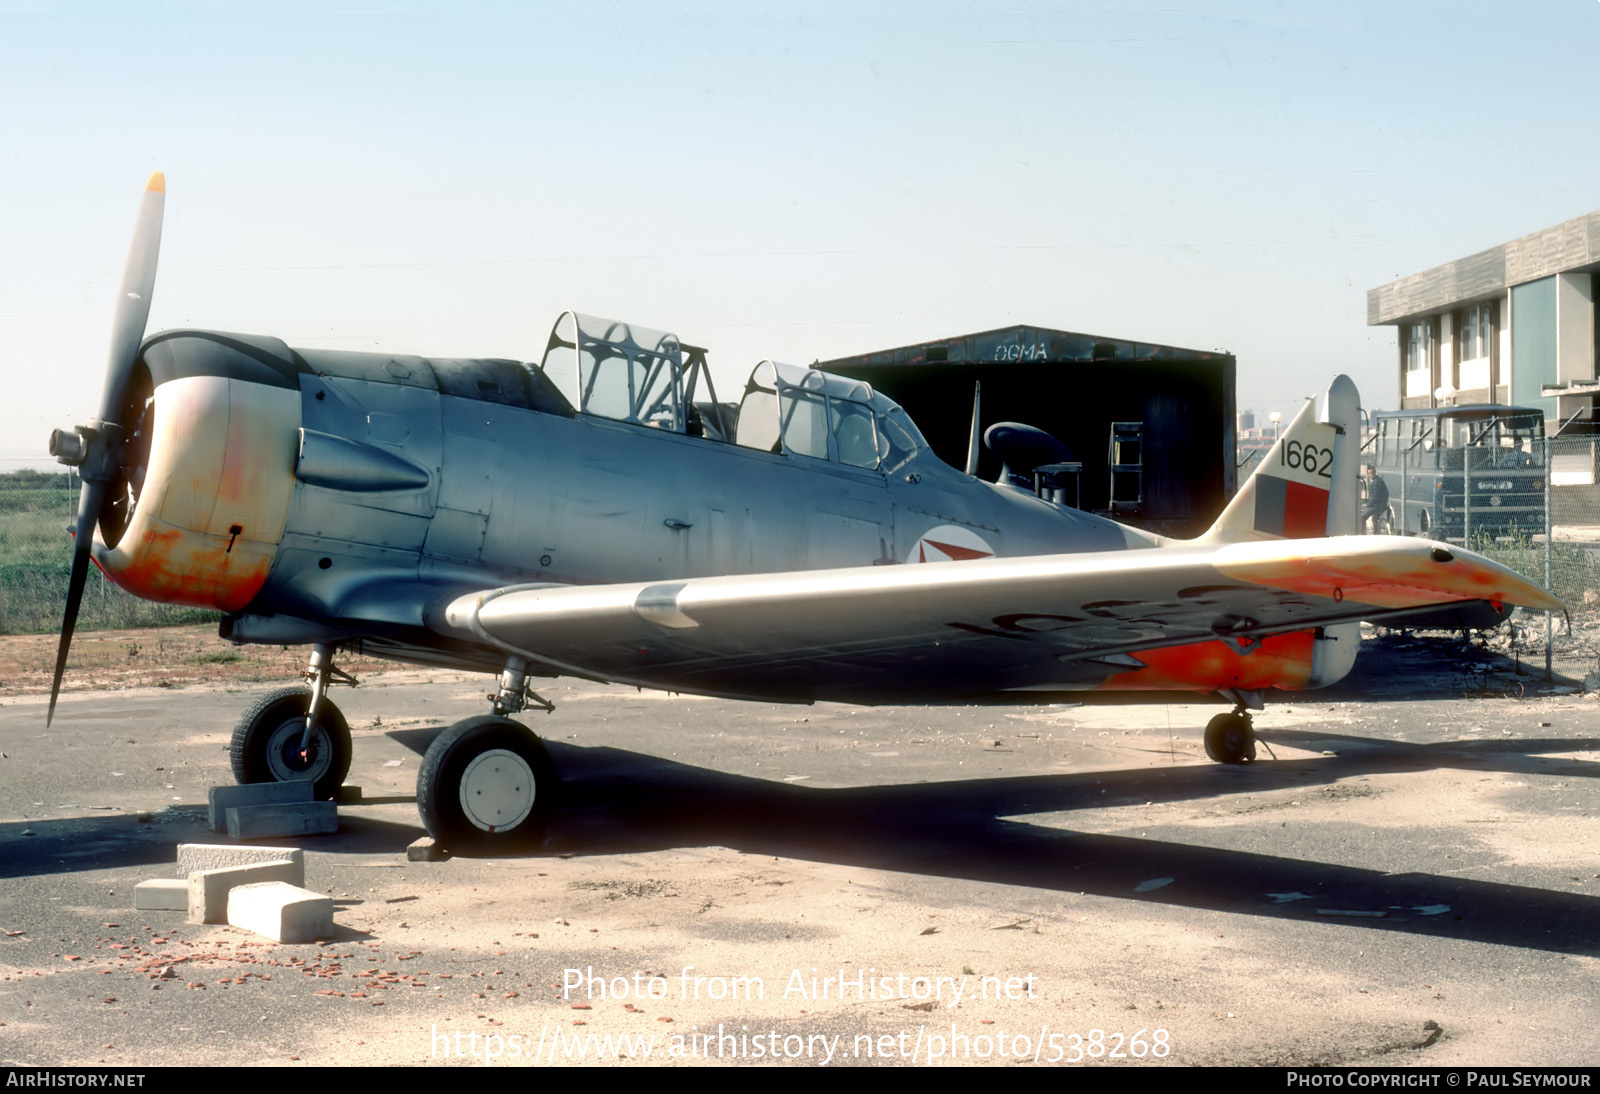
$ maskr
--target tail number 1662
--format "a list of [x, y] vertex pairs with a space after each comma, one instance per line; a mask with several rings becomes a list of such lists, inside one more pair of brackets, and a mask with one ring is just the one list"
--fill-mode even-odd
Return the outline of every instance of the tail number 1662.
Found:
[[1281, 458], [1285, 466], [1330, 479], [1333, 456], [1330, 448], [1306, 444], [1290, 439], [1285, 443]]

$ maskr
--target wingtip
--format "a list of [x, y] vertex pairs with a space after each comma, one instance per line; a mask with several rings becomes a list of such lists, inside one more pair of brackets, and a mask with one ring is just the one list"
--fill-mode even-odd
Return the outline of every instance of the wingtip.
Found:
[[146, 191], [159, 192], [164, 193], [165, 189], [165, 184], [164, 173], [160, 171], [155, 171], [149, 178], [145, 187]]

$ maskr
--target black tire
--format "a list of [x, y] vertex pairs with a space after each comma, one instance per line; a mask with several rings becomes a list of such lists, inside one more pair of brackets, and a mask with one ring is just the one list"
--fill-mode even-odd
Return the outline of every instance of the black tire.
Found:
[[266, 695], [244, 713], [234, 728], [230, 751], [234, 776], [238, 784], [314, 780], [313, 799], [326, 800], [336, 796], [349, 771], [353, 751], [350, 732], [345, 718], [335, 705], [324, 698], [320, 707], [316, 732], [305, 757], [300, 756], [299, 745], [310, 700], [309, 688], [284, 688]]
[[458, 723], [443, 732], [428, 748], [418, 772], [417, 805], [427, 831], [445, 849], [458, 854], [500, 854], [538, 845], [555, 798], [556, 775], [543, 744], [529, 728], [507, 718], [481, 715]]
[[1426, 537], [1430, 534], [1431, 528], [1431, 520], [1428, 511], [1425, 509], [1419, 513], [1419, 536]]
[[1232, 713], [1218, 715], [1209, 721], [1204, 734], [1205, 749], [1209, 758], [1216, 762], [1227, 764], [1243, 764], [1254, 760], [1256, 756], [1255, 739], [1250, 721], [1243, 715]]

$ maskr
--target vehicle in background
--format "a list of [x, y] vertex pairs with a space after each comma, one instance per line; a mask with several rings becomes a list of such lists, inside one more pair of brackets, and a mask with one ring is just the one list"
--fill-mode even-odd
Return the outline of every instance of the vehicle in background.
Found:
[[1377, 412], [1364, 459], [1375, 466], [1389, 493], [1388, 522], [1390, 531], [1458, 542], [1545, 532], [1544, 414], [1540, 409], [1497, 405], [1476, 405]]

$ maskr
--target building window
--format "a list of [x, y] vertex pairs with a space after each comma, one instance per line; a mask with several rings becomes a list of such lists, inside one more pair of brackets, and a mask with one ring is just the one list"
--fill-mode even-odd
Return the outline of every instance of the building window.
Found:
[[1431, 362], [1430, 323], [1423, 322], [1409, 325], [1407, 329], [1406, 368], [1407, 373], [1426, 372], [1430, 369]]
[[1493, 305], [1487, 303], [1469, 307], [1460, 314], [1460, 348], [1459, 359], [1464, 362], [1490, 358], [1493, 335]]
[[[1495, 356], [1494, 347], [1497, 336], [1495, 326], [1496, 306], [1492, 301], [1466, 308], [1456, 313], [1457, 378], [1456, 385], [1461, 390], [1487, 389], [1490, 385], [1492, 360]], [[1489, 401], [1493, 401], [1491, 391]]]
[[1433, 390], [1432, 375], [1435, 352], [1435, 333], [1432, 319], [1417, 323], [1405, 325], [1403, 329], [1404, 369], [1404, 395], [1408, 397], [1426, 396]]
[[1558, 378], [1557, 299], [1555, 276], [1512, 287], [1510, 307], [1511, 351], [1511, 398], [1516, 405], [1541, 408], [1551, 417], [1557, 412], [1556, 398], [1545, 398], [1542, 391], [1543, 385], [1556, 383]]

